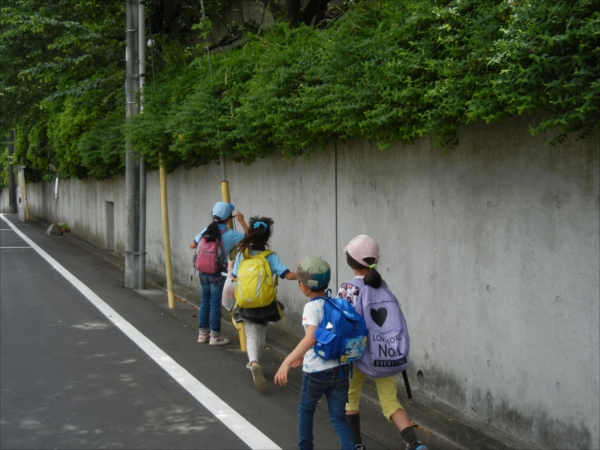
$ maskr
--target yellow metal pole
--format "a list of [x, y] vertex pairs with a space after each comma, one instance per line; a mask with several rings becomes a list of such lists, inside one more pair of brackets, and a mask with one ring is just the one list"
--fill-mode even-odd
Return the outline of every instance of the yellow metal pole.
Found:
[[163, 239], [165, 259], [165, 263], [168, 298], [168, 307], [172, 309], [175, 308], [172, 274], [170, 240], [168, 213], [167, 191], [166, 174], [166, 169], [162, 163], [162, 154], [160, 160], [160, 193], [163, 231]]
[[[230, 203], [229, 185], [227, 181], [226, 182], [225, 180], [221, 182], [222, 201], [226, 203]], [[227, 228], [231, 229], [232, 227], [232, 221], [227, 224]]]
[[[232, 321], [235, 327], [237, 328], [239, 337], [241, 351], [247, 351], [246, 343], [245, 328], [243, 322], [236, 322], [235, 318], [232, 315]], [[226, 203], [230, 203], [229, 185], [227, 181], [223, 180], [221, 184], [222, 201]], [[229, 221], [227, 225], [231, 230], [232, 225], [232, 221]]]

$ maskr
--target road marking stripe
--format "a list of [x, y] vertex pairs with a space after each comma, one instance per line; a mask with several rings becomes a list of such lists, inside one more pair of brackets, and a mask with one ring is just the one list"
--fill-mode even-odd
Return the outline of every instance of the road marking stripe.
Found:
[[114, 324], [146, 353], [174, 379], [216, 417], [252, 449], [282, 449], [195, 378], [191, 374], [140, 332], [108, 305], [97, 295], [12, 224], [4, 215], [0, 214], [1, 218], [24, 240], [77, 289]]

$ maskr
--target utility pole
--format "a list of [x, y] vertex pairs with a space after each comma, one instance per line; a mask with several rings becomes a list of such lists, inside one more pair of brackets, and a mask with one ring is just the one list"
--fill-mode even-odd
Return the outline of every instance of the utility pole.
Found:
[[[126, 232], [125, 255], [125, 274], [124, 281], [125, 287], [134, 289], [139, 288], [139, 272], [140, 268], [139, 261], [139, 164], [131, 147], [126, 143], [126, 200]], [[139, 3], [132, 0], [128, 0], [126, 6], [126, 118], [131, 117], [139, 112], [138, 96], [139, 90], [139, 41], [138, 37], [139, 25]]]
[[9, 188], [9, 207], [10, 213], [15, 214], [17, 213], [17, 203], [16, 182], [13, 163], [12, 159], [15, 151], [15, 130], [11, 129], [9, 134], [8, 151], [8, 166]]

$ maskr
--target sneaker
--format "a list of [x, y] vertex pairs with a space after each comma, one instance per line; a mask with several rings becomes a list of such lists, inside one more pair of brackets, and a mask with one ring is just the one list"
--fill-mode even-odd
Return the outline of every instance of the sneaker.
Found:
[[356, 444], [354, 448], [356, 449], [354, 450], [366, 450], [366, 448], [364, 444]]
[[412, 444], [408, 445], [407, 444], [406, 450], [428, 450], [426, 446], [419, 441], [414, 441]]
[[225, 345], [229, 343], [231, 341], [227, 338], [226, 338], [219, 336], [212, 336], [211, 334], [210, 338], [209, 345]]
[[267, 388], [267, 383], [265, 378], [264, 377], [261, 366], [257, 364], [251, 367], [252, 374], [256, 388], [260, 391], [265, 391]]
[[208, 342], [210, 337], [209, 333], [206, 333], [200, 332], [198, 338], [198, 342], [201, 343], [206, 343]]

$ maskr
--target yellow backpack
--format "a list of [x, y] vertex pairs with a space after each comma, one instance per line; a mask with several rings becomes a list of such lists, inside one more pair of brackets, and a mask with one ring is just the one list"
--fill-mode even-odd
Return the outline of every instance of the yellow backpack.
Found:
[[243, 255], [244, 258], [239, 265], [237, 273], [237, 285], [235, 289], [235, 298], [238, 305], [243, 308], [257, 308], [270, 305], [276, 299], [276, 290], [270, 266], [266, 257], [274, 252], [266, 249], [259, 254], [252, 256], [246, 248]]

